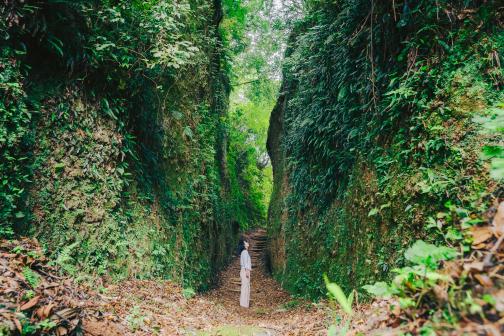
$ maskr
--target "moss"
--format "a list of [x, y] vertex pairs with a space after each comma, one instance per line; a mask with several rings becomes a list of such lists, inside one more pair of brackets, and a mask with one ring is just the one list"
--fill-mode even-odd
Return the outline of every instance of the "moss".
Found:
[[[485, 28], [475, 31], [472, 23], [465, 21], [454, 23], [437, 17], [434, 2], [417, 3], [406, 33], [391, 22], [391, 7], [376, 3], [372, 9], [366, 1], [341, 1], [336, 4], [316, 4], [290, 38], [281, 96], [272, 112], [268, 137], [268, 149], [273, 162], [274, 184], [268, 219], [268, 231], [271, 236], [270, 256], [273, 272], [291, 292], [316, 298], [326, 295], [321, 275], [325, 273], [348, 292], [374, 280], [388, 277], [390, 270], [403, 263], [401, 251], [413, 240], [426, 235], [425, 222], [449, 201], [463, 207], [478, 198], [481, 194], [494, 192], [495, 185], [489, 182], [488, 171], [479, 157], [481, 145], [492, 140], [477, 132], [478, 126], [471, 120], [475, 114], [483, 113], [503, 96], [494, 90], [502, 84], [502, 73], [486, 56], [499, 42], [499, 34], [492, 25], [496, 17], [482, 17]], [[432, 40], [443, 38], [440, 31], [457, 31], [450, 52], [441, 51], [429, 45]], [[373, 30], [362, 25], [371, 10], [384, 20], [375, 20]], [[373, 36], [373, 49], [383, 53], [370, 60], [369, 41], [366, 36]], [[429, 24], [439, 28], [428, 38], [419, 35], [426, 34], [422, 27]], [[403, 56], [413, 50], [417, 53], [413, 64]], [[490, 3], [486, 13], [495, 13], [496, 9]]]
[[[127, 278], [167, 278], [198, 289], [207, 289], [220, 268], [227, 263], [238, 237], [237, 221], [244, 226], [264, 215], [258, 211], [250, 216], [239, 216], [235, 209], [256, 209], [258, 203], [251, 194], [252, 187], [238, 180], [244, 173], [238, 162], [225, 153], [230, 146], [227, 125], [229, 87], [228, 68], [219, 28], [222, 12], [220, 1], [201, 1], [193, 3], [165, 3], [139, 7], [129, 3], [113, 8], [105, 3], [76, 2], [57, 5], [45, 3], [33, 10], [25, 10], [24, 4], [15, 4], [5, 15], [19, 16], [0, 45], [9, 47], [10, 53], [0, 57], [13, 66], [6, 80], [27, 91], [20, 90], [13, 97], [17, 104], [7, 111], [4, 105], [6, 96], [2, 96], [0, 108], [21, 118], [11, 137], [15, 140], [6, 152], [2, 146], [0, 156], [15, 156], [15, 163], [0, 166], [1, 173], [20, 171], [13, 180], [14, 192], [0, 189], [0, 198], [9, 200], [6, 208], [0, 207], [1, 235], [13, 235], [11, 224], [4, 232], [3, 223], [18, 214], [15, 227], [18, 233], [36, 236], [65, 271], [84, 279], [101, 276], [116, 280]], [[177, 65], [165, 63], [150, 51], [167, 45], [180, 46], [178, 57], [166, 56]], [[43, 20], [44, 32], [30, 31], [22, 20]], [[177, 10], [176, 23], [167, 30], [162, 16]], [[0, 117], [0, 140], [12, 129]], [[46, 36], [54, 36], [55, 41], [62, 41], [61, 53], [55, 52], [53, 40], [48, 41]], [[102, 46], [103, 40], [116, 42]], [[11, 48], [26, 50], [26, 55]], [[150, 50], [139, 56], [139, 50]]]

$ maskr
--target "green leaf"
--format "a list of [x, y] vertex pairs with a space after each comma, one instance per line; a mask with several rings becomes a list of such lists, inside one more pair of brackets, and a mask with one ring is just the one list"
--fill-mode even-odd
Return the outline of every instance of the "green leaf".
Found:
[[377, 214], [378, 214], [379, 210], [378, 208], [373, 208], [369, 211], [368, 216], [369, 217], [373, 216]]
[[193, 133], [190, 127], [188, 126], [186, 126], [183, 131], [184, 135], [185, 135], [190, 138], [192, 139], [193, 137]]
[[499, 181], [504, 179], [504, 158], [496, 158], [491, 161], [491, 165], [490, 176], [494, 179]]
[[445, 236], [446, 239], [454, 241], [458, 241], [463, 239], [462, 233], [457, 229], [453, 227], [451, 227], [447, 229], [449, 230]]
[[394, 293], [390, 286], [387, 283], [383, 282], [376, 282], [375, 284], [371, 285], [366, 285], [362, 287], [365, 290], [370, 294], [377, 297], [382, 297], [386, 298], [391, 297]]
[[328, 334], [326, 335], [331, 336], [336, 336], [337, 334], [337, 329], [335, 325], [331, 325], [328, 330]]
[[483, 301], [493, 306], [497, 305], [496, 304], [496, 300], [492, 295], [488, 294], [484, 294], [482, 297]]
[[411, 262], [415, 264], [422, 264], [432, 266], [438, 262], [442, 260], [448, 260], [452, 259], [457, 256], [457, 252], [453, 249], [445, 246], [438, 246], [431, 244], [425, 242], [421, 240], [417, 240], [411, 247], [406, 250], [405, 254], [405, 258]]
[[399, 298], [399, 304], [402, 309], [405, 309], [416, 306], [415, 305], [415, 301], [412, 299], [408, 297], [404, 298]]
[[56, 163], [54, 166], [56, 172], [62, 171], [65, 166], [65, 163]]
[[173, 111], [172, 114], [174, 118], [174, 119], [179, 120], [181, 120], [183, 118], [183, 114], [181, 112], [177, 111]]
[[351, 292], [348, 297], [348, 300], [350, 307], [353, 305], [354, 296], [355, 294], [355, 290], [351, 291]]
[[182, 289], [182, 293], [184, 297], [184, 298], [189, 299], [195, 296], [196, 294], [195, 290], [193, 288], [189, 287]]
[[488, 159], [498, 157], [502, 157], [504, 154], [504, 148], [501, 146], [494, 146], [486, 145], [488, 146], [484, 146], [482, 151], [483, 155], [483, 159]]
[[353, 313], [351, 305], [343, 291], [340, 286], [339, 286], [335, 283], [331, 283], [328, 278], [324, 273], [324, 280], [327, 288], [331, 296], [334, 297], [345, 313], [346, 312], [348, 315], [352, 315]]
[[63, 42], [57, 38], [53, 36], [49, 36], [47, 40], [48, 43], [50, 44], [60, 57], [63, 57], [64, 53], [62, 48], [63, 46]]
[[382, 210], [386, 208], [388, 208], [392, 205], [391, 204], [389, 201], [388, 203], [386, 203], [380, 206], [380, 210]]

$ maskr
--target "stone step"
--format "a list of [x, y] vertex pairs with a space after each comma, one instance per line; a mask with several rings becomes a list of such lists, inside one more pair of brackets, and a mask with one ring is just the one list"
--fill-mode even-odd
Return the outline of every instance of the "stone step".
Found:
[[[260, 265], [259, 263], [253, 263], [251, 264], [252, 268], [254, 268]], [[239, 265], [235, 266], [236, 267], [234, 268], [239, 270], [242, 268], [240, 267], [242, 266]]]

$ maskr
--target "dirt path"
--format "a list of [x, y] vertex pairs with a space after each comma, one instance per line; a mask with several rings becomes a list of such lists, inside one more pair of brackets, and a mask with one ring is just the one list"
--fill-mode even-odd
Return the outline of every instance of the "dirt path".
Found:
[[264, 332], [265, 335], [325, 335], [327, 316], [324, 305], [315, 305], [306, 301], [296, 300], [283, 290], [280, 286], [266, 271], [264, 261], [264, 253], [266, 245], [266, 232], [262, 230], [257, 230], [248, 235], [250, 246], [249, 252], [251, 256], [253, 269], [251, 276], [251, 306], [248, 310], [239, 306], [240, 284], [239, 272], [240, 268], [239, 257], [235, 258], [229, 266], [220, 276], [220, 283], [218, 288], [208, 293], [205, 297], [217, 306], [223, 306], [232, 318], [229, 324], [254, 326], [264, 328], [268, 333]]
[[326, 335], [329, 311], [325, 305], [292, 299], [266, 272], [264, 266], [264, 250], [266, 242], [265, 231], [258, 230], [250, 234], [253, 269], [251, 277], [251, 307], [246, 309], [239, 307], [239, 257], [235, 258], [225, 271], [221, 272], [219, 286], [210, 292], [187, 299], [182, 296], [181, 288], [169, 282], [141, 281], [129, 281], [109, 288], [107, 294], [101, 296], [103, 311], [109, 311], [95, 321], [91, 318], [84, 325], [89, 334], [98, 335], [217, 335], [228, 336], [241, 335], [245, 336], [290, 335]]

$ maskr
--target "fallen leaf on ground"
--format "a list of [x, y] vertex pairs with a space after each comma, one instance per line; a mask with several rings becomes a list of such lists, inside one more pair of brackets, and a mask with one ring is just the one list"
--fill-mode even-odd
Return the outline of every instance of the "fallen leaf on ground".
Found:
[[494, 234], [498, 237], [499, 237], [504, 234], [504, 202], [501, 202], [498, 207], [497, 212], [492, 222], [492, 227]]
[[492, 232], [490, 228], [491, 227], [485, 226], [487, 227], [475, 227], [471, 228], [471, 232], [473, 239], [473, 243], [471, 245], [476, 246], [486, 241], [490, 238], [492, 237]]
[[40, 299], [40, 296], [36, 296], [24, 304], [20, 307], [20, 310], [26, 310], [31, 308], [37, 304]]

